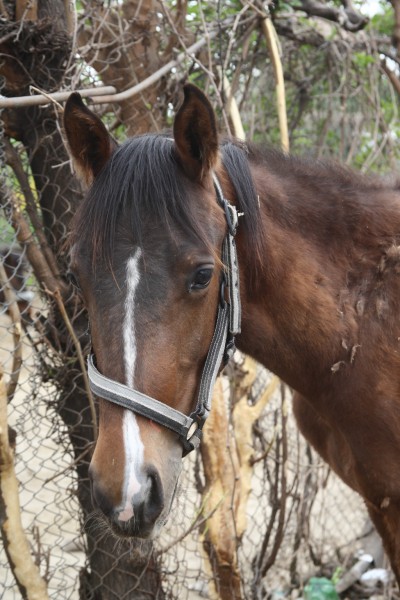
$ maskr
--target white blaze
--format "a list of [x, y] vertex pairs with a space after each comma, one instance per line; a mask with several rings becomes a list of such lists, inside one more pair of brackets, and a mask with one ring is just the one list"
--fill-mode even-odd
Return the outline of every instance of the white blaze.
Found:
[[141, 254], [140, 248], [138, 248], [134, 255], [129, 258], [126, 269], [126, 287], [127, 289], [125, 301], [125, 312], [123, 328], [124, 346], [124, 357], [126, 385], [132, 388], [134, 387], [134, 374], [137, 351], [135, 325], [135, 310], [136, 292], [140, 279], [140, 275], [138, 265]]
[[[141, 484], [138, 478], [143, 462], [144, 448], [141, 440], [139, 427], [134, 413], [129, 410], [124, 410], [123, 421], [123, 435], [125, 455], [125, 467], [123, 489], [123, 499], [118, 517], [119, 521], [127, 521], [134, 516], [132, 505], [132, 497], [140, 491]], [[140, 276], [138, 264], [141, 256], [141, 250], [138, 248], [128, 261], [126, 269], [126, 295], [124, 308], [125, 312], [123, 326], [124, 352], [125, 379], [127, 386], [134, 388], [134, 380], [137, 350], [135, 324], [136, 291], [140, 280]]]

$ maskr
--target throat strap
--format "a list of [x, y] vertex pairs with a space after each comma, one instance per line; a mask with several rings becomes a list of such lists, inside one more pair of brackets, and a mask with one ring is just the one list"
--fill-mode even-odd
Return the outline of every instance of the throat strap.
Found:
[[[184, 456], [199, 446], [203, 426], [210, 412], [213, 387], [220, 368], [228, 362], [235, 350], [235, 336], [240, 333], [241, 311], [239, 285], [239, 273], [235, 237], [238, 221], [236, 208], [225, 199], [218, 178], [214, 174], [214, 184], [219, 205], [224, 209], [228, 230], [223, 242], [221, 259], [223, 264], [219, 301], [214, 332], [201, 377], [197, 401], [195, 409], [189, 416], [149, 396], [104, 376], [96, 368], [94, 354], [88, 357], [88, 376], [91, 390], [97, 396], [119, 405], [151, 420], [175, 432], [182, 443]], [[226, 287], [228, 291], [229, 300], [226, 300]]]

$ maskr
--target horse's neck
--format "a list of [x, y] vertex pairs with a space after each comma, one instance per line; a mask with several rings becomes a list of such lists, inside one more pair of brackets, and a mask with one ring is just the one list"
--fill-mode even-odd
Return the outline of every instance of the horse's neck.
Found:
[[[336, 228], [340, 231], [341, 223], [330, 223], [331, 215], [325, 206], [315, 214], [317, 204], [331, 201], [328, 197], [315, 197], [315, 190], [309, 191], [310, 197], [298, 209], [299, 196], [304, 195], [304, 181], [300, 182], [298, 196], [289, 189], [284, 189], [285, 179], [263, 178], [255, 179], [260, 200], [266, 244], [263, 280], [256, 285], [247, 276], [245, 268], [242, 274], [242, 294], [243, 314], [242, 333], [238, 341], [239, 348], [251, 355], [293, 387], [305, 395], [317, 394], [317, 389], [342, 361], [347, 362], [352, 349], [357, 343], [354, 321], [354, 300], [347, 280], [351, 267], [348, 249], [352, 243], [350, 234], [338, 244], [336, 237]], [[331, 240], [323, 233], [334, 227]], [[289, 215], [292, 206], [293, 214]]]

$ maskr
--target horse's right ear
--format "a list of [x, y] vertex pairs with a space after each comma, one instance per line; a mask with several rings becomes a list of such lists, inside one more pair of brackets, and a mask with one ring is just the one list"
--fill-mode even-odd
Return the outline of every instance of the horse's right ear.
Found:
[[173, 128], [174, 138], [179, 162], [189, 178], [200, 181], [215, 167], [218, 159], [218, 137], [216, 119], [213, 109], [208, 99], [200, 89], [191, 84], [187, 84], [183, 87], [184, 97], [183, 102], [175, 117]]
[[102, 169], [115, 149], [116, 144], [109, 134], [103, 123], [83, 102], [79, 93], [73, 92], [67, 100], [64, 112], [64, 128], [68, 142], [69, 152], [76, 172], [79, 178], [83, 180], [86, 185], [90, 185], [94, 179]]

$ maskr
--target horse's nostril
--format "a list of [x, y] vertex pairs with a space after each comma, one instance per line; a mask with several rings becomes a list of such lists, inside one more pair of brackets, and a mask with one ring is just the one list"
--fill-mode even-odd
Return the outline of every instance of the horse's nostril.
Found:
[[132, 510], [128, 520], [127, 518], [129, 511], [124, 510], [119, 513], [118, 518], [120, 522], [129, 520], [134, 529], [134, 534], [140, 536], [146, 537], [152, 529], [164, 507], [164, 495], [161, 480], [158, 471], [152, 467], [148, 467], [144, 470], [144, 474], [140, 491], [133, 496], [130, 500]]
[[93, 505], [100, 510], [109, 520], [114, 531], [123, 535], [132, 535], [145, 538], [150, 535], [157, 520], [164, 508], [164, 493], [160, 475], [154, 467], [147, 466], [142, 471], [140, 490], [132, 496], [125, 495], [122, 503], [116, 503], [111, 500], [112, 495], [107, 492], [107, 488], [101, 485], [92, 468], [90, 468], [89, 473], [92, 485], [92, 497]]
[[155, 522], [157, 518], [161, 513], [164, 507], [164, 496], [163, 489], [160, 477], [158, 471], [151, 467], [147, 469], [148, 484], [149, 483], [147, 499], [147, 521]]
[[106, 517], [111, 515], [114, 509], [113, 505], [109, 498], [108, 498], [106, 494], [99, 484], [91, 477], [92, 485], [92, 501], [95, 508], [99, 508], [106, 516]]

